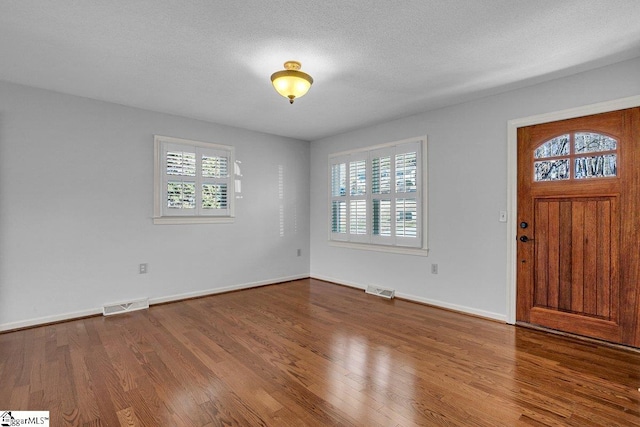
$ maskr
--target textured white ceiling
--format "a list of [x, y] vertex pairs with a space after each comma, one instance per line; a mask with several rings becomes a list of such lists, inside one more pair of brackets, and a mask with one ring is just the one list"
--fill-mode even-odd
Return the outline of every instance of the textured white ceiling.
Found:
[[[640, 1], [636, 0], [298, 0], [238, 0], [234, 1], [198, 0], [1, 0], [0, 5], [0, 80], [307, 140], [313, 140], [384, 121], [421, 112], [640, 56]], [[315, 81], [309, 93], [291, 105], [274, 91], [268, 78], [287, 60], [298, 60]]]

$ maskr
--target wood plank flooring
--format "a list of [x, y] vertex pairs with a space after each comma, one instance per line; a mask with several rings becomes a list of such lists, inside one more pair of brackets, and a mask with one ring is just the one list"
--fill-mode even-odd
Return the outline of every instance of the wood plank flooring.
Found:
[[418, 425], [483, 426], [640, 426], [640, 354], [458, 314], [400, 300], [385, 300], [360, 291], [310, 279], [151, 307], [144, 311], [106, 318], [96, 317], [0, 334], [0, 410], [49, 410], [53, 426], [410, 426]]

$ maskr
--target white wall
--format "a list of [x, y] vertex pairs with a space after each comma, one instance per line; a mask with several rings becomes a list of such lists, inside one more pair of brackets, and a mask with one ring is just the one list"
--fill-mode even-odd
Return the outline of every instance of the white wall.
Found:
[[[498, 319], [506, 320], [507, 304], [507, 223], [498, 222], [499, 211], [507, 209], [507, 122], [511, 120], [640, 94], [640, 58], [607, 67], [450, 107], [382, 124], [311, 143], [311, 276], [363, 288], [370, 284], [396, 288], [397, 295]], [[327, 158], [330, 153], [403, 139], [424, 134], [428, 136], [429, 257], [418, 257], [333, 247], [328, 244], [328, 197]], [[439, 272], [436, 276], [429, 272], [431, 263], [439, 264]]]
[[[0, 82], [0, 305], [0, 330], [97, 312], [103, 304], [144, 297], [157, 301], [227, 289], [309, 276], [309, 143], [280, 137]], [[236, 200], [236, 222], [231, 224], [185, 225], [153, 225], [153, 134], [233, 145], [242, 169], [242, 199]], [[148, 263], [149, 274], [138, 275], [138, 263]], [[283, 199], [279, 197], [280, 169], [283, 177]]]

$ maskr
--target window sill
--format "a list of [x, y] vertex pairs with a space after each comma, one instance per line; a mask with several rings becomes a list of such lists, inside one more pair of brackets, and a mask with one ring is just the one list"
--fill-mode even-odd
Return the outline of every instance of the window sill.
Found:
[[188, 224], [205, 224], [228, 223], [232, 223], [235, 221], [235, 217], [223, 216], [225, 217], [202, 216], [175, 216], [173, 217], [166, 216], [162, 217], [153, 217], [153, 224], [167, 224], [171, 225]]
[[371, 244], [336, 241], [330, 240], [329, 243], [330, 246], [372, 251], [392, 253], [428, 257], [428, 248], [416, 248], [396, 246], [391, 246]]

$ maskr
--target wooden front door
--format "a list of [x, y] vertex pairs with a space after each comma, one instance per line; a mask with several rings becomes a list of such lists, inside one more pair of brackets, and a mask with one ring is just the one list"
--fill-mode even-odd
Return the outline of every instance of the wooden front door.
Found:
[[517, 294], [516, 317], [518, 321], [624, 344], [640, 347], [639, 289], [640, 285], [640, 107], [619, 111], [531, 126], [518, 129], [518, 205]]

